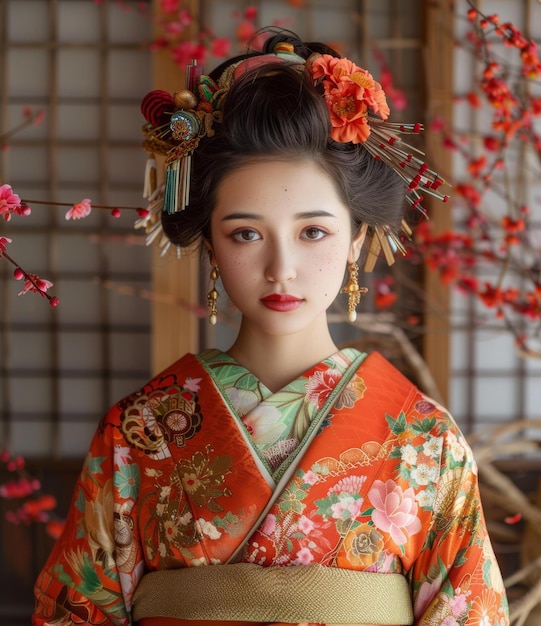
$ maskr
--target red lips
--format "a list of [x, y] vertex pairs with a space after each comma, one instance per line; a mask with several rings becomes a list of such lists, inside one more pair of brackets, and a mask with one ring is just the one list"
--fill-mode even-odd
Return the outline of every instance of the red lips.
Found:
[[270, 294], [260, 299], [263, 305], [272, 310], [280, 312], [286, 312], [296, 310], [303, 302], [303, 300], [289, 294]]

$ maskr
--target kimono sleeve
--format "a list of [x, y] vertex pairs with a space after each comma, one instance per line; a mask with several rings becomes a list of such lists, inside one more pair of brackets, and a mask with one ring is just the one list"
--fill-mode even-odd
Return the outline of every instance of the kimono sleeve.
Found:
[[480, 497], [476, 465], [471, 450], [456, 426], [452, 422], [444, 434], [439, 480], [432, 508], [432, 518], [425, 542], [411, 572], [415, 621], [415, 626], [450, 626], [488, 624], [495, 626], [509, 626], [507, 599], [499, 567], [488, 535]]
[[93, 439], [76, 484], [66, 524], [35, 584], [35, 610], [31, 621], [35, 626], [49, 624], [64, 626], [73, 624], [130, 625], [131, 596], [142, 573], [143, 564], [141, 548], [130, 513], [136, 503], [140, 481], [138, 465], [130, 458], [131, 450], [125, 443], [118, 427], [117, 410], [113, 408], [100, 425]]

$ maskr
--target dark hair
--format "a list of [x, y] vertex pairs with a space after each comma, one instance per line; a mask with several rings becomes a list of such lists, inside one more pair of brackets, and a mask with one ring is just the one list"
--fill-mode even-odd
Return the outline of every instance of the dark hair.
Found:
[[[189, 246], [203, 237], [210, 239], [210, 217], [216, 202], [216, 194], [219, 184], [228, 173], [257, 158], [278, 159], [311, 159], [334, 180], [337, 190], [346, 206], [350, 207], [354, 231], [364, 222], [370, 227], [385, 225], [398, 229], [404, 212], [406, 186], [395, 171], [369, 154], [362, 144], [340, 143], [330, 139], [330, 117], [323, 96], [305, 74], [284, 64], [276, 63], [250, 70], [235, 82], [226, 97], [223, 109], [223, 123], [215, 125], [216, 132], [213, 137], [203, 139], [193, 155], [190, 202], [186, 210], [170, 215], [162, 214], [162, 225], [165, 233], [173, 243], [184, 247]], [[323, 44], [302, 42], [286, 30], [267, 39], [263, 53], [272, 50], [276, 42], [288, 41], [294, 45], [296, 53], [305, 58], [314, 52], [338, 55]], [[230, 60], [217, 68], [210, 76], [216, 80], [230, 64], [251, 55], [247, 55]]]

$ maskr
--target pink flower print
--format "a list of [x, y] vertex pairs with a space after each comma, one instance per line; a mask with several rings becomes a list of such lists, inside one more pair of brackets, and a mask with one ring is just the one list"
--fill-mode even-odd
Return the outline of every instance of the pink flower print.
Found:
[[312, 485], [316, 484], [318, 480], [318, 477], [316, 473], [311, 470], [310, 470], [306, 472], [302, 478], [303, 482], [307, 484]]
[[307, 517], [303, 515], [299, 520], [298, 525], [299, 530], [305, 535], [309, 535], [311, 533], [315, 526], [313, 521]]
[[450, 599], [450, 603], [452, 614], [456, 617], [458, 617], [467, 610], [467, 602], [466, 595], [463, 593], [457, 595]]
[[336, 493], [339, 494], [343, 493], [350, 494], [359, 494], [361, 490], [362, 486], [366, 480], [366, 476], [361, 475], [357, 476], [353, 475], [354, 476], [348, 476], [342, 479], [335, 485], [329, 489], [328, 494]]
[[5, 221], [10, 221], [12, 213], [21, 209], [21, 201], [19, 196], [13, 192], [12, 187], [7, 184], [0, 185], [0, 215], [2, 215]]
[[262, 533], [270, 537], [275, 532], [276, 528], [276, 517], [273, 515], [267, 515], [263, 524]]
[[414, 611], [415, 618], [418, 619], [424, 614], [429, 605], [436, 596], [441, 588], [442, 582], [441, 574], [440, 574], [433, 580], [423, 582], [420, 588], [415, 602]]
[[415, 500], [415, 493], [411, 487], [403, 491], [393, 480], [389, 479], [385, 483], [380, 480], [376, 480], [368, 495], [374, 507], [372, 518], [376, 527], [385, 532], [389, 533], [392, 539], [398, 546], [405, 543], [408, 535], [417, 534], [421, 529], [421, 523], [417, 516], [418, 505]]
[[308, 402], [315, 404], [318, 409], [322, 407], [334, 389], [342, 374], [337, 370], [331, 369], [324, 371], [317, 371], [311, 376], [309, 378], [305, 386], [306, 392], [306, 398]]
[[65, 220], [74, 219], [81, 219], [87, 217], [91, 212], [92, 208], [90, 199], [83, 199], [80, 203], [74, 204], [67, 212], [65, 216]]
[[199, 390], [200, 386], [199, 384], [202, 379], [200, 378], [196, 378], [196, 379], [189, 377], [187, 377], [184, 383], [184, 387], [195, 393]]
[[349, 496], [342, 496], [337, 503], [331, 505], [332, 514], [332, 518], [345, 520], [350, 519], [355, 519], [359, 513], [363, 502], [363, 498], [357, 498], [347, 495]]
[[312, 552], [307, 548], [303, 548], [296, 553], [296, 558], [292, 562], [292, 564], [297, 565], [307, 565], [312, 562], [314, 558]]

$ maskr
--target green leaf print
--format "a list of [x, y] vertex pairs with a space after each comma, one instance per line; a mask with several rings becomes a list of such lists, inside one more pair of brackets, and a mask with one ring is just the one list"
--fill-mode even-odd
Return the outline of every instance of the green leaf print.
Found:
[[280, 509], [283, 513], [290, 511], [301, 514], [305, 508], [301, 501], [306, 497], [306, 493], [302, 490], [295, 487], [285, 489], [278, 505]]
[[404, 412], [402, 411], [396, 419], [386, 413], [386, 419], [393, 434], [399, 435], [405, 432], [409, 427], [406, 421]]
[[325, 518], [332, 518], [333, 512], [331, 508], [333, 504], [337, 504], [339, 502], [339, 498], [338, 494], [334, 493], [330, 495], [330, 496], [320, 500], [316, 500], [315, 503], [318, 508], [317, 513], [321, 516]]
[[98, 485], [99, 483], [95, 476], [103, 474], [102, 465], [106, 458], [102, 456], [96, 457], [89, 456], [85, 464], [82, 475], [83, 479], [87, 477], [91, 480]]
[[467, 548], [464, 548], [458, 552], [455, 558], [454, 565], [454, 567], [460, 567], [464, 565], [467, 561], [465, 554], [466, 554]]
[[436, 418], [425, 418], [421, 420], [416, 419], [412, 427], [413, 431], [417, 433], [430, 433], [434, 428], [436, 424]]
[[214, 525], [218, 528], [226, 529], [231, 526], [239, 522], [239, 517], [228, 511], [225, 516], [221, 518], [217, 516], [213, 518]]

